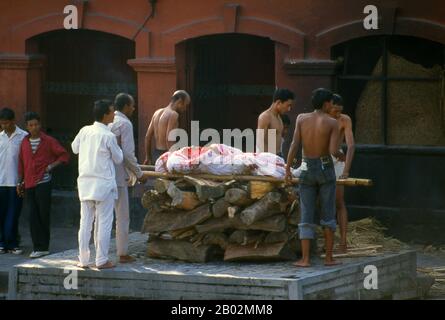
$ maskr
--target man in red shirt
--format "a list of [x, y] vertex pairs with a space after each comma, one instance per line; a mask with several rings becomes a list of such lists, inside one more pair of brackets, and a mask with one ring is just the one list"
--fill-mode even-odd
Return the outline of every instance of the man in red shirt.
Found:
[[49, 254], [50, 228], [51, 190], [51, 173], [53, 169], [61, 164], [66, 164], [69, 160], [69, 153], [61, 146], [57, 140], [41, 132], [40, 116], [34, 112], [28, 112], [25, 116], [26, 127], [30, 134], [23, 139], [20, 149], [19, 160], [19, 183], [17, 187], [19, 194], [24, 194], [25, 200], [25, 210], [29, 211], [31, 235], [34, 249], [29, 258], [38, 258], [43, 256]]

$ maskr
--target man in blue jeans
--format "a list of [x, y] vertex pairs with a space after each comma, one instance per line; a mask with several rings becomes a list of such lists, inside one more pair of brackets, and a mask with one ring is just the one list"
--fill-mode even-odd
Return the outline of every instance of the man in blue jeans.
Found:
[[303, 157], [300, 169], [300, 198], [301, 220], [298, 228], [302, 246], [302, 259], [294, 264], [298, 267], [310, 267], [310, 243], [315, 237], [315, 212], [318, 196], [320, 200], [321, 209], [320, 216], [320, 223], [324, 229], [326, 253], [325, 266], [331, 266], [339, 264], [333, 257], [334, 234], [336, 227], [336, 209], [335, 205], [336, 183], [336, 177], [331, 154], [338, 158], [344, 157], [338, 150], [339, 129], [338, 123], [327, 114], [332, 104], [333, 94], [329, 90], [321, 88], [314, 91], [312, 97], [313, 112], [301, 114], [297, 117], [293, 140], [288, 155], [286, 169], [286, 181], [291, 180], [291, 166], [301, 143]]
[[20, 147], [22, 141], [28, 133], [15, 125], [15, 115], [12, 109], [4, 108], [0, 111], [0, 254], [8, 253], [21, 254], [22, 250], [19, 248], [18, 237], [18, 222], [20, 213], [22, 206], [22, 199], [17, 193], [16, 188], [18, 181], [18, 162]]

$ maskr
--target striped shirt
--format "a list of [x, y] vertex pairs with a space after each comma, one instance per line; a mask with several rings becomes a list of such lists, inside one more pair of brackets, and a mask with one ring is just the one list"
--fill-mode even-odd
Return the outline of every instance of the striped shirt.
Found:
[[[41, 139], [40, 138], [34, 139], [29, 138], [30, 143], [33, 154], [35, 154], [41, 141]], [[51, 174], [46, 172], [43, 177], [37, 184], [40, 184], [48, 182], [51, 180]]]

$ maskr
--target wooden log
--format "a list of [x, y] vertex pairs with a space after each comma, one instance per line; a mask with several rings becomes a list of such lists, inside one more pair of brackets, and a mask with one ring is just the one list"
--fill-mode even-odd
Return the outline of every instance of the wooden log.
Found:
[[294, 226], [298, 226], [299, 222], [300, 224], [301, 216], [299, 204], [297, 200], [294, 200], [294, 201], [291, 206], [289, 211], [288, 222], [290, 225]]
[[143, 195], [141, 199], [141, 203], [144, 208], [149, 210], [152, 211], [159, 211], [161, 210], [163, 206], [169, 207], [171, 203], [171, 199], [165, 194], [161, 194], [154, 190], [147, 190]]
[[[267, 176], [260, 176], [238, 175], [223, 175], [201, 174], [192, 175], [188, 175], [191, 176], [204, 179], [220, 181], [228, 181], [232, 180], [241, 181], [261, 181], [284, 184], [286, 180]], [[368, 179], [349, 178], [347, 179], [337, 179], [337, 185], [352, 186], [372, 186], [373, 184], [372, 180]], [[164, 173], [148, 171], [143, 171], [144, 176], [148, 178], [182, 179], [185, 176], [182, 174], [178, 174]], [[299, 178], [292, 178], [290, 181], [291, 184], [299, 184]]]
[[239, 188], [232, 188], [228, 190], [227, 190], [225, 194], [225, 200], [231, 204], [238, 206], [244, 206], [248, 205], [252, 203], [252, 201], [249, 197], [247, 191], [243, 190]]
[[154, 183], [154, 189], [160, 194], [166, 193], [167, 192], [170, 185], [170, 184], [174, 183], [173, 181], [162, 179], [156, 179]]
[[229, 238], [229, 242], [233, 244], [244, 245], [246, 245], [255, 244], [263, 241], [267, 234], [266, 232], [254, 230], [236, 230], [231, 234]]
[[253, 244], [244, 246], [240, 245], [229, 245], [225, 251], [224, 257], [224, 261], [272, 261], [293, 260], [297, 258], [296, 253], [291, 250], [286, 242], [280, 242], [282, 243], [266, 244], [261, 244], [257, 247]]
[[169, 232], [171, 235], [173, 239], [181, 239], [185, 238], [190, 237], [196, 234], [197, 232], [194, 227], [194, 226], [190, 227], [189, 227], [181, 229], [173, 230]]
[[197, 178], [190, 176], [184, 176], [184, 179], [195, 187], [197, 196], [199, 200], [204, 202], [210, 198], [213, 199], [223, 197], [225, 192], [225, 188], [224, 184], [215, 182], [215, 181], [208, 180]]
[[188, 228], [204, 222], [205, 220], [209, 219], [212, 215], [210, 211], [209, 204], [205, 204], [191, 211], [180, 211], [180, 210], [175, 213], [168, 213], [158, 212], [147, 214], [144, 220], [144, 223], [142, 231], [144, 233], [154, 233], [154, 234], [162, 232]]
[[240, 212], [241, 210], [242, 209], [238, 206], [229, 206], [227, 210], [228, 216], [230, 218], [234, 218], [236, 214]]
[[170, 184], [167, 191], [168, 195], [172, 198], [172, 203], [171, 201], [172, 206], [176, 207], [177, 208], [187, 210], [191, 210], [197, 207], [197, 206], [201, 204], [197, 196], [194, 192], [184, 191], [183, 191], [178, 188], [173, 184]]
[[283, 232], [271, 232], [267, 234], [264, 240], [264, 243], [267, 244], [282, 242], [286, 242], [289, 240], [289, 236], [287, 232], [285, 231]]
[[227, 247], [229, 243], [227, 235], [221, 232], [213, 232], [215, 233], [211, 233], [205, 234], [205, 235], [202, 240], [202, 244], [207, 245], [217, 245], [224, 249]]
[[225, 200], [224, 198], [220, 198], [213, 204], [211, 209], [214, 217], [217, 218], [223, 217], [223, 216], [227, 215], [228, 211], [226, 210], [230, 207], [230, 203]]
[[278, 213], [282, 212], [282, 205], [283, 201], [281, 193], [277, 192], [270, 192], [262, 198], [247, 208], [240, 212], [240, 216], [241, 220], [247, 225], [250, 225], [255, 222], [263, 219]]
[[207, 245], [193, 246], [193, 244], [187, 241], [181, 240], [163, 240], [158, 238], [154, 238], [148, 242], [146, 255], [151, 258], [158, 258], [177, 259], [183, 261], [202, 263], [221, 260], [223, 255], [223, 251], [219, 246], [213, 245]]
[[276, 185], [270, 182], [256, 181], [249, 181], [247, 188], [249, 196], [252, 199], [260, 199], [275, 188], [277, 186]]
[[234, 218], [224, 217], [211, 219], [202, 224], [196, 225], [196, 230], [200, 233], [204, 233], [220, 231], [224, 231], [228, 229], [253, 230], [259, 230], [273, 232], [281, 232], [285, 230], [286, 226], [286, 218], [282, 213], [277, 215], [273, 216], [249, 225], [244, 224], [241, 220], [237, 214]]

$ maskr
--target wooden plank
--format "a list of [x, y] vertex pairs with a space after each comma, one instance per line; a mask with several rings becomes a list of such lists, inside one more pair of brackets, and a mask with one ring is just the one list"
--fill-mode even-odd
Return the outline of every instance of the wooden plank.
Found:
[[286, 216], [279, 214], [254, 223], [251, 225], [247, 225], [242, 222], [238, 215], [233, 218], [225, 217], [220, 218], [210, 219], [206, 222], [202, 224], [196, 225], [196, 229], [199, 233], [203, 233], [219, 231], [223, 231], [227, 229], [255, 230], [260, 230], [274, 232], [280, 232], [285, 230], [286, 226]]
[[148, 243], [146, 255], [152, 258], [171, 258], [181, 260], [181, 261], [198, 262], [202, 263], [212, 261], [216, 261], [221, 259], [223, 251], [220, 247], [213, 245], [207, 245], [193, 246], [193, 244], [187, 241], [179, 240], [163, 240], [155, 238], [152, 238]]
[[169, 213], [157, 212], [151, 213], [146, 215], [143, 226], [142, 233], [152, 233], [156, 234], [161, 232], [175, 230], [188, 228], [203, 222], [211, 217], [212, 215], [210, 211], [209, 204], [205, 204], [191, 211], [179, 211], [175, 213]]
[[295, 253], [288, 247], [287, 242], [280, 242], [282, 243], [268, 244], [260, 244], [259, 246], [251, 245], [241, 246], [243, 245], [229, 245], [226, 250], [224, 257], [224, 261], [253, 261], [257, 260], [264, 261], [274, 261], [289, 260], [293, 260], [297, 258]]

